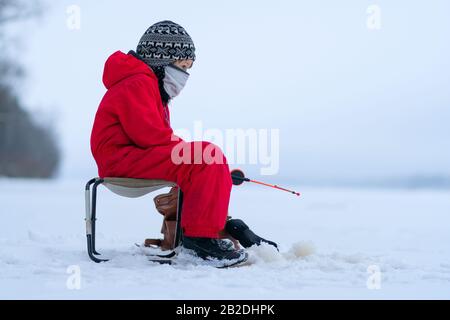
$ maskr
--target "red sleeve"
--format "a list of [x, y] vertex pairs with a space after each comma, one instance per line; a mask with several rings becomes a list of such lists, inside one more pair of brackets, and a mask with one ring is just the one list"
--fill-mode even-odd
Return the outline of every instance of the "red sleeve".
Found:
[[123, 89], [124, 98], [118, 106], [117, 113], [122, 126], [125, 132], [136, 145], [142, 148], [146, 148], [159, 145], [167, 145], [172, 143], [173, 130], [164, 122], [164, 117], [159, 109], [156, 97], [150, 83], [145, 79], [138, 79], [125, 83]]

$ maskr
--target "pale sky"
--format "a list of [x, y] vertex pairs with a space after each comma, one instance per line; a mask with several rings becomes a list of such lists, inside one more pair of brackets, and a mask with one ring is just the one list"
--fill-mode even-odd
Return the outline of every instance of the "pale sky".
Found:
[[[193, 128], [194, 121], [201, 120], [205, 128], [280, 129], [280, 173], [270, 180], [327, 180], [366, 179], [424, 174], [450, 174], [450, 26], [449, 1], [227, 1], [128, 1], [48, 1], [49, 8], [40, 20], [14, 27], [22, 35], [18, 57], [28, 70], [28, 78], [22, 89], [24, 101], [32, 111], [42, 109], [54, 116], [65, 159], [59, 176], [87, 179], [98, 174], [90, 152], [89, 137], [96, 109], [105, 90], [101, 81], [104, 62], [115, 50], [127, 51], [135, 48], [143, 32], [154, 22], [169, 19], [184, 26], [196, 45], [197, 60], [190, 72], [191, 76], [185, 89], [171, 104], [172, 126], [176, 128]], [[67, 7], [73, 3], [81, 8], [81, 30], [70, 30], [66, 25]], [[367, 7], [377, 4], [381, 10], [380, 31], [367, 28]], [[244, 167], [251, 176], [259, 177], [259, 166]]]

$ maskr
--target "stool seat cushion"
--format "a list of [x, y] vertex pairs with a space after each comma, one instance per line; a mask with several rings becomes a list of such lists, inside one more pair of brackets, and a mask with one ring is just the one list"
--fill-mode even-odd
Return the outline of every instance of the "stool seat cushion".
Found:
[[173, 187], [178, 185], [174, 182], [164, 180], [152, 179], [139, 179], [131, 178], [109, 177], [105, 177], [102, 184], [107, 188], [114, 193], [124, 197], [135, 198], [140, 197], [151, 192], [161, 189], [165, 187]]

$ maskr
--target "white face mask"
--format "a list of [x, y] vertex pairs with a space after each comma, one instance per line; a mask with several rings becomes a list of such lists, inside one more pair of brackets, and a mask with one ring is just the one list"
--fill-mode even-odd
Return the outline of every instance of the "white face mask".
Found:
[[165, 76], [163, 80], [165, 90], [171, 98], [177, 97], [181, 91], [184, 87], [189, 77], [189, 73], [178, 67], [172, 64], [165, 66]]

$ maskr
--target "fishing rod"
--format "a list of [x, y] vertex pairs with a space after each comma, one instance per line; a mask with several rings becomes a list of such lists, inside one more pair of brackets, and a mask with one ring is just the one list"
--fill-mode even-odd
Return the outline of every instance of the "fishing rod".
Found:
[[245, 175], [242, 170], [237, 169], [235, 169], [231, 171], [231, 176], [233, 184], [234, 185], [240, 185], [245, 182], [250, 182], [261, 185], [274, 188], [280, 190], [288, 192], [298, 196], [300, 196], [299, 192], [294, 191], [274, 185], [250, 179], [245, 177]]

